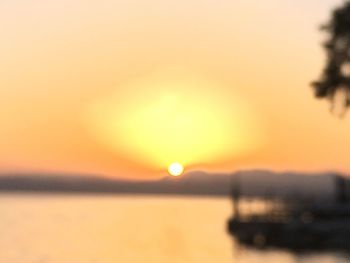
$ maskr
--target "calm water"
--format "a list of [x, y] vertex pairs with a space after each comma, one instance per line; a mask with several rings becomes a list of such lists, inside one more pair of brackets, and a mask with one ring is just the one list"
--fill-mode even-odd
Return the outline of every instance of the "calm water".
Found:
[[206, 263], [226, 263], [230, 262], [247, 263], [259, 262], [276, 263], [308, 262], [313, 263], [350, 262], [345, 255], [325, 253], [320, 255], [299, 255], [284, 251], [258, 251], [245, 248], [234, 243], [227, 234], [225, 230], [225, 223], [231, 212], [231, 205], [230, 200], [202, 198], [158, 197], [98, 196], [31, 195], [1, 194], [0, 199], [0, 263], [95, 263], [99, 262], [106, 263], [118, 262], [133, 263]]

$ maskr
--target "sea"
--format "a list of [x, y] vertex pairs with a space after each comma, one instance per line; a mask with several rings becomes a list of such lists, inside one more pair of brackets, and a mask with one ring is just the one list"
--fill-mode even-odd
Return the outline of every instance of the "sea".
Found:
[[286, 250], [269, 249], [265, 250], [259, 250], [243, 246], [234, 241], [227, 232], [226, 227], [227, 221], [232, 213], [232, 204], [230, 198], [216, 198], [161, 196], [95, 195], [40, 194], [2, 193], [0, 197], [0, 263], [259, 263], [294, 263], [298, 262], [307, 263], [337, 263], [350, 262], [350, 254], [337, 252], [298, 253]]

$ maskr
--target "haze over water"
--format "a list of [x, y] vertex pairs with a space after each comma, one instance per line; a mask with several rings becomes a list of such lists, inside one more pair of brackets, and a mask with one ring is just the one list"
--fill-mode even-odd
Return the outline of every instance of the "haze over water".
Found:
[[228, 199], [189, 198], [181, 197], [109, 196], [87, 195], [46, 195], [24, 194], [0, 194], [0, 262], [13, 263], [113, 263], [117, 262], [130, 263], [212, 263], [216, 262], [225, 263], [233, 262], [246, 263], [256, 263], [260, 262], [279, 263], [315, 262], [320, 263], [339, 263], [350, 262], [344, 255], [340, 254], [323, 253], [315, 255], [301, 254], [274, 250], [260, 251], [244, 248], [235, 243], [226, 232], [225, 225], [226, 221], [231, 214], [231, 204]]

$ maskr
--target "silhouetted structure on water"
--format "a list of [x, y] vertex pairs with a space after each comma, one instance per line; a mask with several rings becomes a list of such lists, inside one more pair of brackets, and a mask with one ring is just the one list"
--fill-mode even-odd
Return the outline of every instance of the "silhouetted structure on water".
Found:
[[245, 202], [240, 199], [240, 189], [239, 178], [236, 178], [233, 183], [232, 192], [233, 203], [234, 207], [233, 216], [228, 223], [228, 230], [238, 241], [244, 244], [251, 245], [262, 248], [270, 246], [304, 250], [313, 249], [339, 249], [350, 250], [350, 202], [348, 186], [349, 182], [344, 177], [338, 176], [334, 176], [335, 188], [335, 198], [333, 202], [319, 204], [315, 201], [305, 200], [301, 200], [295, 197], [293, 201], [289, 200], [284, 200], [280, 198], [272, 200], [270, 196], [265, 199], [265, 208], [263, 212], [246, 214], [240, 207], [240, 202]]

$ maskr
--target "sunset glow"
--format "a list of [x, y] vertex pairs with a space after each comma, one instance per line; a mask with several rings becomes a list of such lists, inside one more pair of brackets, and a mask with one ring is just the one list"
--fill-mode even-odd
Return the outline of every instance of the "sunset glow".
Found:
[[350, 125], [349, 116], [341, 120], [329, 113], [329, 103], [314, 99], [310, 84], [320, 74], [324, 61], [319, 25], [328, 18], [334, 1], [267, 1], [201, 1], [155, 0], [150, 2], [137, 0], [121, 1], [51, 1], [39, 0], [32, 4], [17, 0], [2, 2], [0, 10], [0, 22], [3, 26], [0, 47], [0, 106], [0, 171], [62, 171], [99, 174], [130, 178], [154, 178], [166, 175], [169, 164], [179, 162], [189, 171], [193, 169], [216, 171], [228, 171], [247, 168], [264, 168], [282, 170], [333, 170], [348, 171], [350, 151], [349, 143]]
[[210, 90], [220, 90], [224, 93], [225, 89], [217, 83], [192, 75], [183, 75], [174, 70], [170, 72], [157, 73], [145, 79], [129, 84], [123, 88], [125, 90], [124, 94], [117, 93], [104, 98], [92, 105], [86, 117], [88, 127], [95, 138], [116, 153], [121, 153], [134, 161], [160, 170], [175, 159], [185, 165], [192, 165], [202, 162], [211, 163], [249, 153], [260, 146], [263, 131], [257, 122], [252, 110], [238, 96], [233, 96], [228, 99], [223, 95], [215, 94]]

